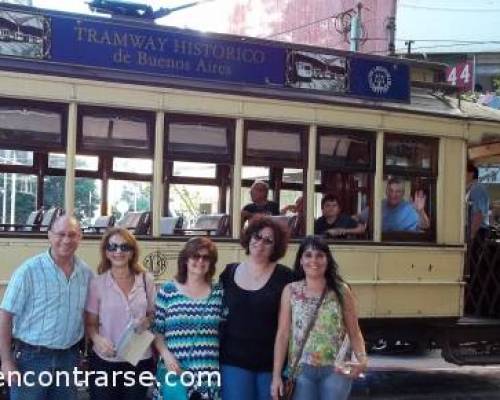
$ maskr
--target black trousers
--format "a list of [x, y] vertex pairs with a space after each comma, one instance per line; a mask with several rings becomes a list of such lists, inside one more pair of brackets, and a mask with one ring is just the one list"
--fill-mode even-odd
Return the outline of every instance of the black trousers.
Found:
[[[90, 390], [90, 400], [145, 400], [149, 386], [142, 386], [139, 381], [139, 375], [145, 371], [149, 371], [153, 373], [155, 366], [152, 358], [140, 361], [136, 367], [126, 362], [110, 362], [102, 359], [92, 351], [90, 356], [89, 365], [89, 371], [94, 371], [97, 373], [89, 378]], [[130, 385], [132, 376], [135, 382], [134, 385]], [[102, 384], [107, 380], [107, 385]], [[113, 382], [113, 375], [116, 376]], [[128, 371], [130, 373], [125, 375]]]

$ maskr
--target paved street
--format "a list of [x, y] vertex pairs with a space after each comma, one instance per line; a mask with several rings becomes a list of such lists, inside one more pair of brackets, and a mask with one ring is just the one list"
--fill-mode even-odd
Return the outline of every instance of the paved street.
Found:
[[500, 399], [500, 366], [474, 367], [465, 366], [461, 367], [447, 363], [441, 358], [438, 350], [422, 356], [401, 355], [395, 356], [372, 356], [369, 371], [365, 379], [356, 382], [351, 396], [352, 400], [372, 399], [411, 400], [433, 399], [438, 400], [487, 400]]

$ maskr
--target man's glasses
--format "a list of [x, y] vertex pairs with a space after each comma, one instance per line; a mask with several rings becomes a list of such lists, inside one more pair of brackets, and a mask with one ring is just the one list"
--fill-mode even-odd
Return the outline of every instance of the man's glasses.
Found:
[[209, 254], [197, 254], [199, 253], [192, 255], [190, 258], [197, 260], [201, 259], [203, 261], [211, 261], [211, 258]]
[[253, 239], [258, 242], [259, 241], [264, 241], [262, 242], [266, 245], [270, 245], [274, 244], [274, 240], [272, 238], [263, 236], [262, 235], [258, 233], [254, 233], [252, 236]]
[[107, 251], [112, 252], [116, 252], [119, 250], [122, 252], [129, 252], [133, 250], [133, 247], [130, 245], [126, 243], [119, 244], [115, 243], [107, 243], [106, 248]]

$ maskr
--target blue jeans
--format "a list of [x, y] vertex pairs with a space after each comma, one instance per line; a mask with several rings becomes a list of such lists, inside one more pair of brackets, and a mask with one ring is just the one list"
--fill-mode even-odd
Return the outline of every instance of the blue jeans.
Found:
[[[21, 374], [21, 381], [15, 384], [10, 387], [10, 400], [57, 400], [61, 399], [70, 400], [77, 400], [77, 389], [74, 383], [73, 369], [77, 366], [79, 355], [77, 345], [67, 350], [53, 350], [36, 346], [32, 346], [21, 343], [16, 343], [13, 356], [18, 369]], [[60, 385], [56, 385], [57, 378], [56, 371], [65, 371], [68, 373], [59, 376]], [[25, 376], [25, 382], [21, 382]], [[52, 383], [48, 380], [52, 378]], [[39, 379], [43, 384], [39, 384]]]
[[221, 366], [222, 400], [271, 400], [270, 389], [272, 377], [272, 372], [258, 372], [230, 365], [223, 365]]
[[293, 400], [346, 400], [349, 396], [352, 383], [352, 379], [334, 372], [333, 367], [315, 367], [308, 365], [302, 365], [299, 373], [297, 377], [294, 391]]

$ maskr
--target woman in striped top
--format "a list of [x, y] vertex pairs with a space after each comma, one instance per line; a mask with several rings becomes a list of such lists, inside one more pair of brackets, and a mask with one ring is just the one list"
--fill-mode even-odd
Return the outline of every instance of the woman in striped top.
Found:
[[[155, 345], [161, 357], [158, 366], [159, 370], [166, 369], [167, 379], [171, 371], [181, 376], [187, 384], [190, 380], [184, 372], [194, 373], [195, 383], [187, 387], [188, 398], [209, 399], [220, 399], [219, 352], [219, 325], [222, 314], [222, 290], [220, 286], [212, 283], [217, 257], [217, 251], [213, 242], [207, 238], [193, 238], [187, 242], [179, 256], [177, 274], [174, 280], [165, 283], [157, 294], [154, 327], [156, 334]], [[162, 389], [156, 395], [156, 399], [162, 399]], [[174, 380], [169, 378], [169, 383]], [[167, 382], [159, 382], [163, 385]]]

